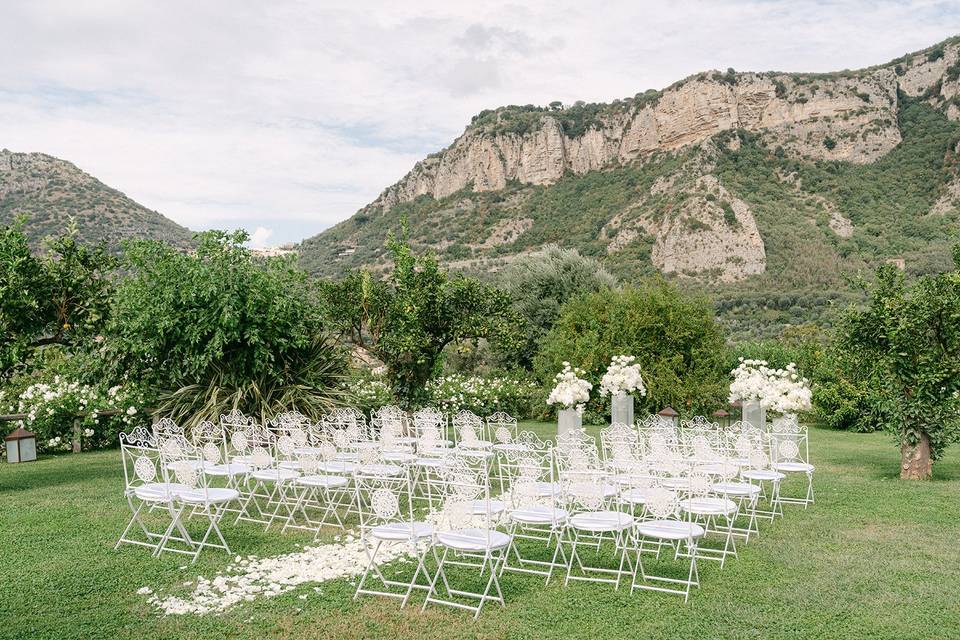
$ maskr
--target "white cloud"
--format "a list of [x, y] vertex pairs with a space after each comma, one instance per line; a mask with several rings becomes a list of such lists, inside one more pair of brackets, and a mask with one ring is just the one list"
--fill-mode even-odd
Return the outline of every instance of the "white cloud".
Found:
[[237, 227], [273, 229], [275, 243], [302, 238], [347, 217], [404, 174], [419, 158], [448, 144], [478, 111], [504, 104], [611, 100], [665, 85], [702, 69], [826, 71], [877, 64], [960, 32], [960, 10], [954, 2], [852, 0], [845, 2], [759, 0], [639, 2], [624, 0], [602, 4], [545, 1], [485, 3], [421, 2], [187, 2], [41, 0], [6, 4], [0, 27], [0, 58], [16, 62], [0, 66], [0, 148], [51, 153], [69, 160], [137, 200], [192, 228]]
[[249, 243], [248, 243], [251, 248], [262, 248], [267, 246], [267, 242], [273, 234], [273, 230], [259, 225], [251, 234]]

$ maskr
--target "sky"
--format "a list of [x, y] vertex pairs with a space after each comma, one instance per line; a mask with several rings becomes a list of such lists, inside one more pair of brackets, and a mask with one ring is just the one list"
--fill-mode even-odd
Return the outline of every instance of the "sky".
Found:
[[352, 215], [426, 155], [448, 146], [480, 110], [508, 104], [603, 102], [666, 86], [699, 70], [720, 69], [824, 72], [879, 64], [960, 33], [960, 1], [804, 0], [623, 1], [421, 2], [410, 0], [323, 2], [217, 0], [157, 1], [0, 0], [0, 147], [22, 152], [44, 152], [67, 160], [144, 205], [194, 230], [247, 228], [256, 247], [305, 239]]

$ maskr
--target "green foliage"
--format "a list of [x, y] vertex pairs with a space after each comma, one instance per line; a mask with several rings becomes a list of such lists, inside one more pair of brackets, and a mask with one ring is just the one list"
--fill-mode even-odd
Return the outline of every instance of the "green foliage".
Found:
[[563, 249], [556, 245], [549, 245], [542, 251], [519, 259], [511, 263], [498, 279], [498, 284], [510, 295], [514, 309], [526, 320], [526, 336], [523, 346], [504, 355], [507, 361], [525, 368], [531, 367], [540, 342], [551, 328], [559, 315], [562, 307], [567, 301], [578, 296], [616, 285], [616, 278], [604, 269], [596, 259], [582, 256], [574, 249]]
[[948, 444], [956, 440], [960, 426], [960, 290], [960, 244], [954, 249], [955, 270], [934, 276], [924, 276], [910, 286], [906, 285], [902, 274], [890, 264], [878, 268], [876, 284], [871, 289], [870, 305], [865, 309], [848, 311], [840, 335], [841, 346], [862, 361], [875, 362], [889, 404], [884, 427], [895, 435], [899, 443], [909, 450], [929, 444], [930, 456], [933, 460], [940, 458]]
[[389, 248], [393, 256], [394, 268], [388, 282], [377, 281], [368, 272], [356, 273], [341, 281], [321, 283], [320, 289], [331, 319], [349, 341], [369, 351], [387, 365], [389, 382], [403, 405], [413, 406], [422, 398], [426, 382], [440, 372], [443, 351], [448, 344], [485, 338], [515, 347], [521, 339], [522, 319], [511, 309], [508, 295], [475, 279], [460, 276], [449, 277], [433, 255], [417, 256], [405, 240], [390, 239]]
[[182, 417], [196, 410], [193, 420], [213, 416], [225, 408], [240, 408], [255, 415], [269, 415], [282, 405], [314, 416], [339, 401], [338, 382], [346, 364], [339, 350], [326, 345], [320, 306], [305, 276], [288, 257], [258, 259], [242, 246], [247, 239], [245, 232], [227, 233], [214, 231], [201, 234], [196, 254], [185, 254], [155, 241], [137, 241], [128, 247], [124, 266], [131, 273], [119, 286], [113, 300], [108, 341], [115, 367], [163, 390], [164, 408]]
[[49, 242], [49, 253], [41, 257], [32, 256], [27, 238], [19, 225], [0, 228], [0, 379], [26, 367], [35, 349], [54, 344], [64, 345], [72, 349], [78, 349], [101, 329], [106, 316], [112, 285], [111, 274], [117, 263], [102, 247], [90, 248], [78, 243], [76, 226], [72, 224], [66, 235]]
[[[728, 361], [723, 335], [715, 321], [710, 303], [705, 298], [686, 295], [661, 280], [654, 280], [637, 286], [616, 290], [605, 289], [573, 300], [566, 304], [552, 329], [541, 342], [541, 350], [535, 361], [535, 372], [546, 385], [562, 367], [562, 362], [568, 361], [587, 371], [586, 377], [596, 388], [613, 355], [635, 355], [649, 392], [646, 398], [638, 399], [639, 410], [656, 412], [669, 404], [685, 415], [710, 413], [726, 404]], [[596, 392], [587, 409], [603, 414], [609, 401], [597, 397]]]
[[230, 369], [230, 363], [212, 364], [204, 381], [164, 391], [158, 399], [157, 412], [169, 416], [180, 424], [195, 424], [201, 419], [225, 414], [237, 409], [265, 424], [279, 413], [294, 409], [316, 421], [347, 396], [341, 388], [344, 377], [344, 360], [338, 348], [325, 338], [317, 336], [306, 345], [287, 348], [277, 359], [275, 365], [242, 375]]
[[836, 146], [836, 141], [828, 136], [823, 139], [823, 146], [828, 150], [833, 150]]

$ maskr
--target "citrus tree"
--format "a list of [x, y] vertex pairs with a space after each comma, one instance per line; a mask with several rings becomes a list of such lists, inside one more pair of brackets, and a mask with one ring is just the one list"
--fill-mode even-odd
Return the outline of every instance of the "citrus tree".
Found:
[[46, 252], [34, 256], [19, 224], [0, 228], [0, 378], [4, 378], [25, 367], [36, 349], [52, 345], [61, 345], [70, 351], [81, 346], [102, 329], [107, 313], [113, 284], [111, 276], [118, 262], [101, 247], [89, 247], [78, 242], [76, 226], [72, 224], [66, 234], [47, 243]]
[[399, 401], [410, 407], [424, 396], [427, 382], [439, 372], [444, 348], [449, 344], [483, 338], [517, 349], [522, 339], [522, 318], [511, 308], [509, 295], [473, 278], [447, 275], [433, 255], [416, 256], [405, 239], [392, 238], [387, 242], [393, 258], [393, 271], [386, 280], [377, 280], [368, 272], [355, 272], [339, 282], [325, 282], [320, 285], [328, 316], [350, 342], [370, 352], [387, 366], [387, 377]]
[[841, 346], [856, 356], [873, 362], [887, 399], [882, 426], [895, 436], [901, 450], [900, 477], [904, 479], [927, 479], [931, 477], [933, 463], [941, 456], [948, 445], [957, 439], [960, 426], [960, 244], [954, 250], [955, 271], [922, 277], [910, 286], [906, 286], [902, 273], [891, 265], [882, 265], [877, 272], [877, 280], [870, 292], [870, 304], [864, 309], [849, 310], [842, 322], [839, 338]]

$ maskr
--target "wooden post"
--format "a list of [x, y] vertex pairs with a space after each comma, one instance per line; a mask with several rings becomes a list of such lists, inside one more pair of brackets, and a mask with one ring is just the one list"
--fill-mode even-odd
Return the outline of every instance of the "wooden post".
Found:
[[80, 428], [81, 422], [80, 418], [75, 418], [73, 422], [72, 452], [73, 453], [79, 453], [81, 450], [81, 432]]

